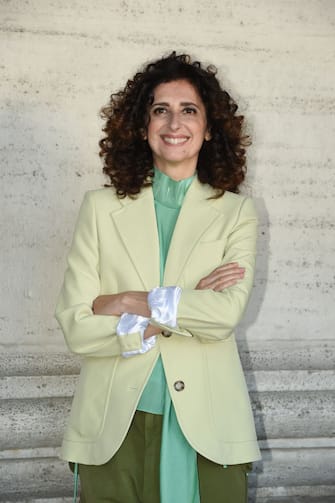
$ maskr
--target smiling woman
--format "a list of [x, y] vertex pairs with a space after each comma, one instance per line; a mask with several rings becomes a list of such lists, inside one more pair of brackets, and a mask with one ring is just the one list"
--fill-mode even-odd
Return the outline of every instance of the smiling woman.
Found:
[[173, 54], [151, 63], [129, 80], [124, 90], [112, 95], [108, 106], [103, 109], [106, 136], [100, 142], [105, 172], [110, 178], [110, 187], [87, 193], [80, 211], [56, 314], [70, 349], [83, 356], [83, 366], [62, 448], [62, 457], [74, 464], [81, 481], [81, 503], [245, 503], [247, 499], [247, 473], [250, 469], [250, 462], [259, 458], [251, 409], [233, 332], [245, 309], [253, 283], [257, 221], [252, 200], [236, 194], [245, 174], [245, 138], [242, 133], [243, 117], [236, 115], [237, 106], [220, 85], [213, 67], [204, 68], [188, 56]]

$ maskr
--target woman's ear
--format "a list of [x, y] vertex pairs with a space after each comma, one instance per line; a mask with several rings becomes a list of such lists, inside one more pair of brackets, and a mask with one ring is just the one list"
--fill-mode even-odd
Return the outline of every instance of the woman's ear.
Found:
[[210, 132], [208, 129], [205, 134], [205, 138], [204, 136], [205, 141], [210, 141], [212, 137]]
[[142, 128], [141, 127], [140, 132], [141, 136], [144, 141], [148, 140], [147, 139], [147, 133], [146, 129]]

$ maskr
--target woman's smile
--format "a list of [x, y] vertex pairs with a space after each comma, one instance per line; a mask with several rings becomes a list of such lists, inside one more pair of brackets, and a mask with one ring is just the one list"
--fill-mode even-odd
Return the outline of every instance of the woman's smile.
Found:
[[161, 137], [164, 142], [168, 144], [176, 146], [177, 145], [183, 145], [188, 141], [189, 137], [185, 136], [176, 136], [166, 135], [162, 135]]

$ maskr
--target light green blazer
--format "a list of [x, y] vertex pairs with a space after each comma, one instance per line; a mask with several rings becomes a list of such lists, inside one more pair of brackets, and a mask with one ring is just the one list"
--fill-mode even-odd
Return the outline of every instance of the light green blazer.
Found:
[[[134, 334], [120, 338], [116, 336], [117, 316], [93, 315], [91, 308], [93, 300], [100, 295], [132, 290], [149, 290], [159, 285], [159, 246], [152, 188], [143, 189], [135, 201], [129, 198], [119, 200], [111, 189], [103, 189], [86, 193], [80, 212], [68, 260], [68, 266], [56, 310], [56, 317], [61, 326], [70, 350], [83, 356], [82, 368], [62, 448], [62, 457], [67, 460], [87, 464], [102, 464], [111, 458], [120, 446], [128, 430], [142, 392], [158, 357], [161, 353], [170, 393], [182, 431], [194, 449], [206, 457], [220, 464], [234, 464], [252, 461], [259, 458], [251, 408], [233, 332], [245, 309], [252, 286], [255, 259], [256, 217], [253, 204], [250, 199], [227, 192], [221, 198], [208, 200], [214, 190], [195, 179], [187, 193], [173, 234], [165, 269], [164, 285], [179, 285], [182, 289], [177, 318], [178, 326], [169, 338], [159, 334], [155, 348], [143, 355], [123, 358], [120, 353], [142, 347], [140, 335]], [[245, 278], [236, 285], [219, 292], [208, 290], [194, 290], [198, 281], [219, 265], [235, 261], [245, 268]], [[175, 385], [176, 381], [182, 381], [185, 386]]]

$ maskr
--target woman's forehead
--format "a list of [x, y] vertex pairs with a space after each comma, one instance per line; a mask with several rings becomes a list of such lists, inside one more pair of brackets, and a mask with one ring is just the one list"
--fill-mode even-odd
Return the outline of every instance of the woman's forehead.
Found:
[[196, 88], [189, 81], [184, 79], [181, 79], [168, 82], [164, 82], [160, 84], [154, 89], [153, 94], [154, 102], [163, 102], [178, 101], [188, 103], [202, 104], [202, 101]]

